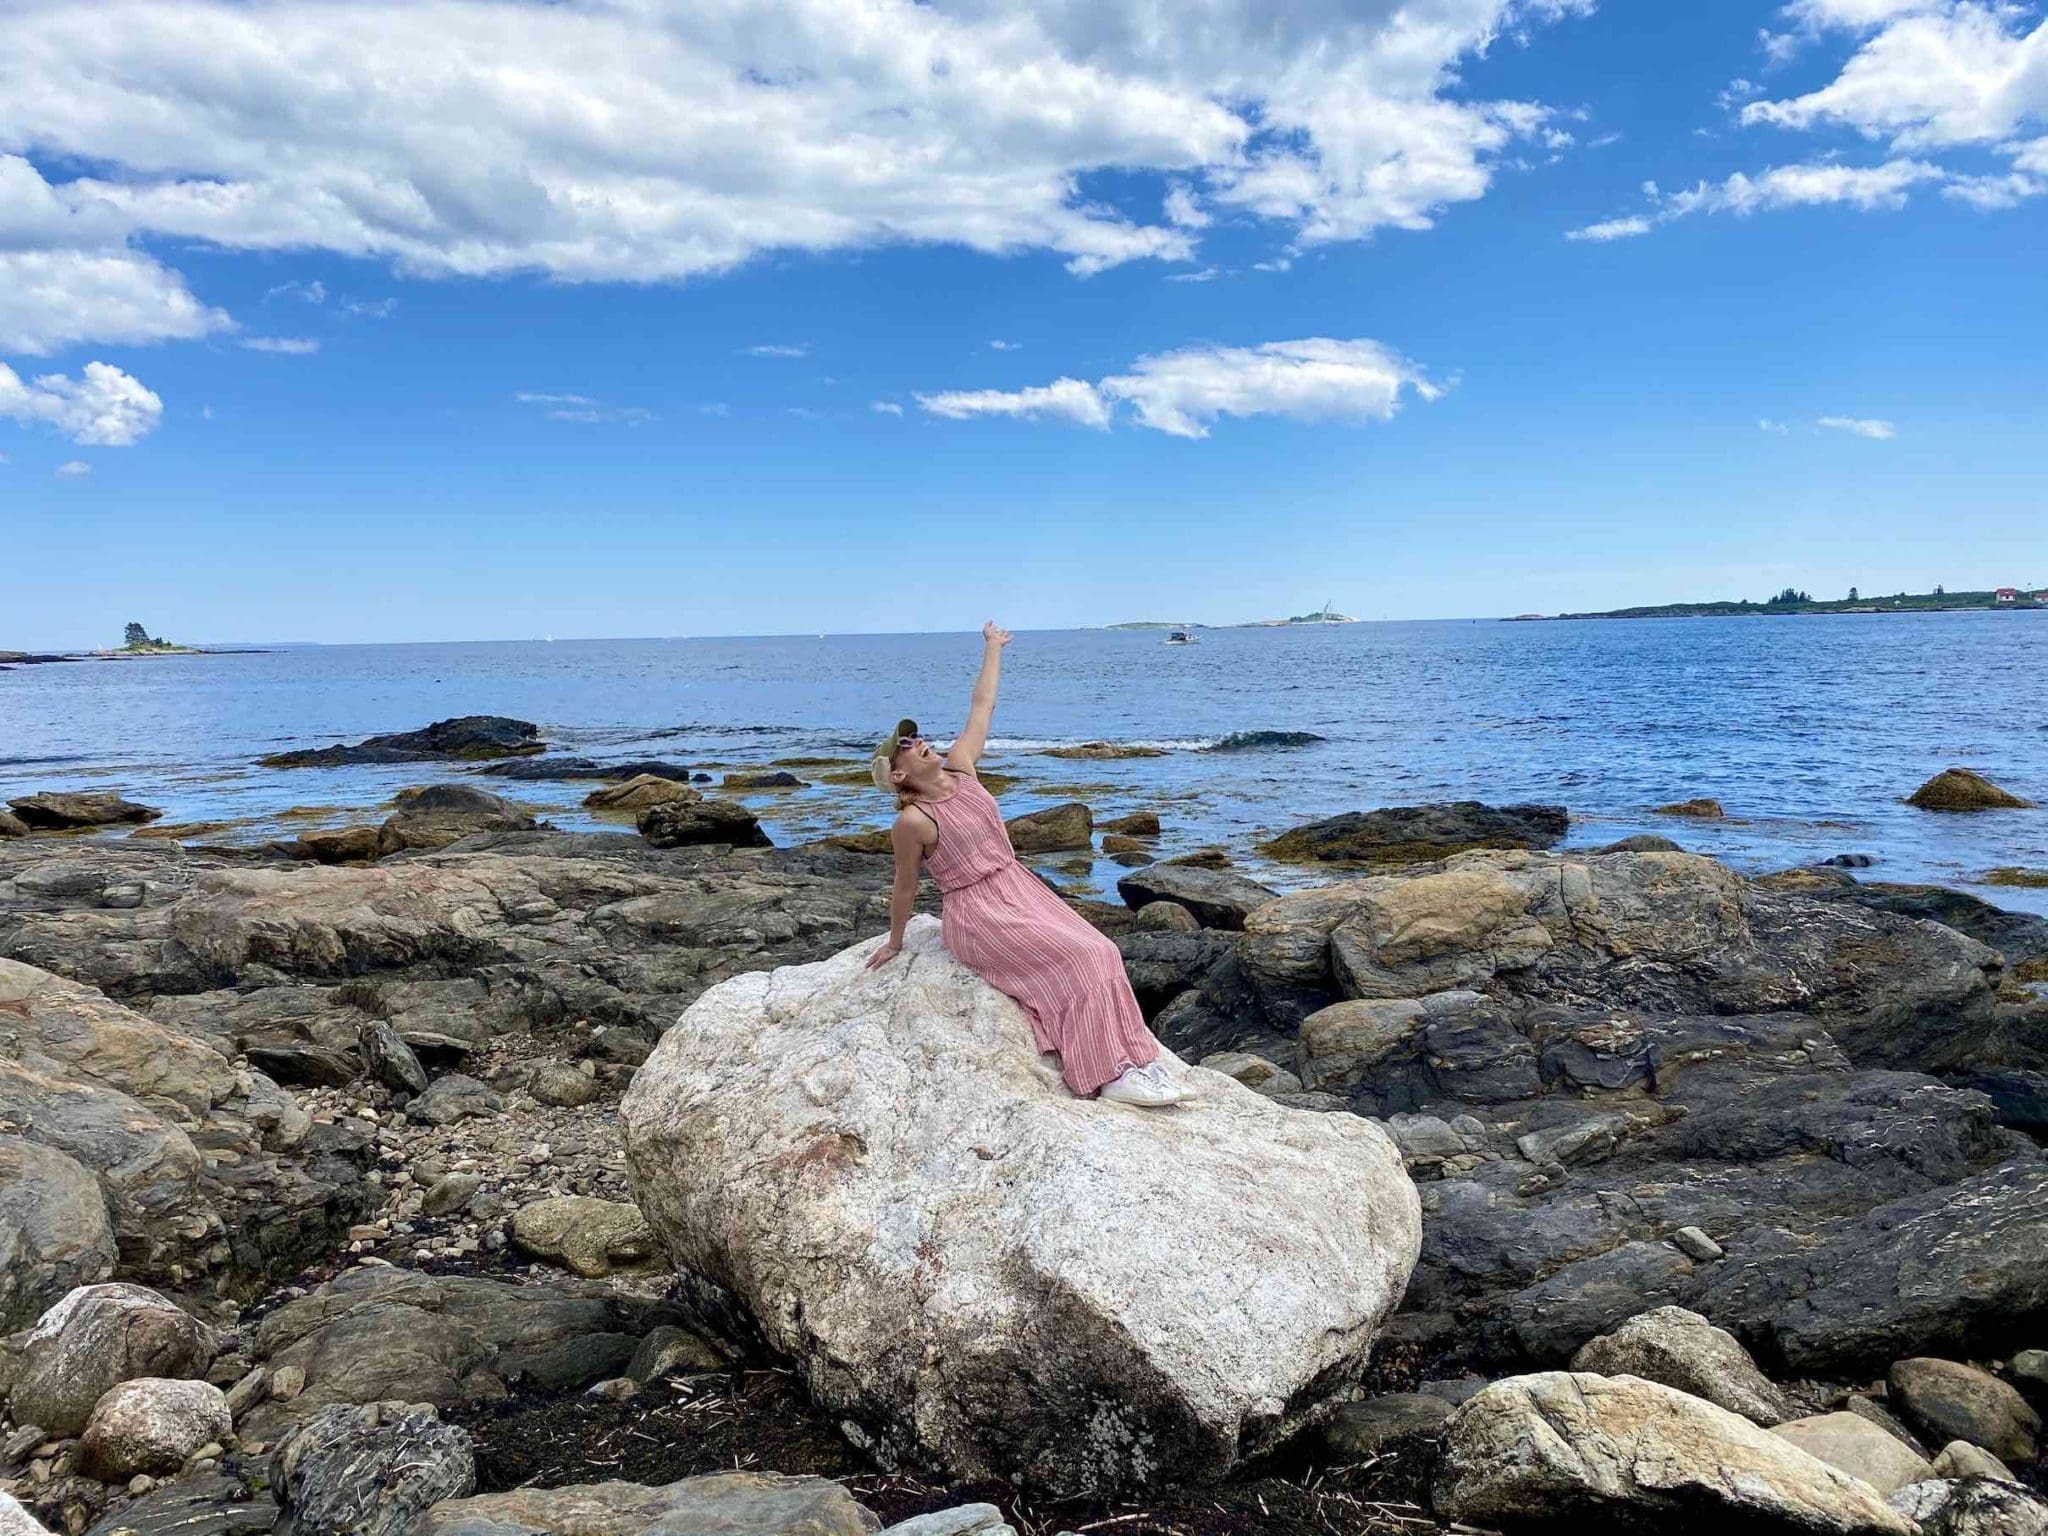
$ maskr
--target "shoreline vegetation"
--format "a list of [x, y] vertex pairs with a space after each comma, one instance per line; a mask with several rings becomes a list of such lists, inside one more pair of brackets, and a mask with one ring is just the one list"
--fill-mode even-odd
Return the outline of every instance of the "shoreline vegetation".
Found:
[[91, 651], [38, 653], [0, 649], [0, 670], [18, 666], [94, 660], [122, 660], [166, 656], [259, 654], [251, 648], [216, 648], [188, 646], [152, 636], [142, 624], [132, 621], [126, 625], [122, 646]]
[[1160, 629], [1177, 630], [1263, 628], [1334, 624], [1351, 624], [1361, 622], [1358, 618], [1336, 613], [1327, 604], [1324, 610], [1314, 613], [1283, 618], [1247, 621], [1231, 624], [1192, 623], [1181, 621], [1124, 621], [1103, 626], [1110, 630], [1141, 630]]
[[1593, 612], [1568, 612], [1552, 615], [1529, 613], [1507, 616], [1502, 622], [1820, 614], [1916, 613], [1983, 610], [2006, 611], [2048, 610], [2048, 588], [2006, 588], [1952, 592], [1938, 586], [1930, 593], [1862, 596], [1855, 587], [1841, 600], [1814, 599], [1810, 594], [1790, 587], [1763, 603], [1746, 599], [1643, 605]]

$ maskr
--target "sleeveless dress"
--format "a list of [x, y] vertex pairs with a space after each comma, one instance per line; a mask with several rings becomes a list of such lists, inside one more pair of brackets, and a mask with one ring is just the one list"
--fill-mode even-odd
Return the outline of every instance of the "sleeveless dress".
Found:
[[939, 839], [924, 860], [942, 895], [942, 938], [948, 950], [978, 975], [1020, 1003], [1030, 1017], [1038, 1050], [1059, 1053], [1064, 1081], [1076, 1095], [1089, 1096], [1128, 1067], [1149, 1065], [1161, 1049], [1145, 1024], [1116, 945], [1082, 919], [1016, 857], [995, 800], [972, 772], [948, 768], [955, 790], [944, 802], [915, 802], [939, 827]]

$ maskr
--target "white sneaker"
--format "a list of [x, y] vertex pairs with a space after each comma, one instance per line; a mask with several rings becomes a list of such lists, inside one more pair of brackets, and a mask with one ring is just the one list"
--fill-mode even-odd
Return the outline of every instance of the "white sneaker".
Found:
[[1106, 1101], [1141, 1107], [1162, 1107], [1179, 1102], [1182, 1096], [1179, 1090], [1147, 1068], [1127, 1067], [1117, 1078], [1101, 1087], [1099, 1096]]
[[1160, 1060], [1156, 1060], [1140, 1070], [1155, 1083], [1175, 1095], [1177, 1102], [1192, 1103], [1198, 1100], [1199, 1094], [1184, 1081], [1178, 1083], [1168, 1076]]

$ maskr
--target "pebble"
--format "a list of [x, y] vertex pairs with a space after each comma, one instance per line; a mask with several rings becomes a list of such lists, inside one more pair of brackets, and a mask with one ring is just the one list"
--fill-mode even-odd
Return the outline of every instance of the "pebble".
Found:
[[1724, 1257], [1724, 1250], [1710, 1236], [1697, 1226], [1686, 1226], [1676, 1230], [1671, 1237], [1673, 1244], [1689, 1257], [1700, 1262], [1709, 1262]]

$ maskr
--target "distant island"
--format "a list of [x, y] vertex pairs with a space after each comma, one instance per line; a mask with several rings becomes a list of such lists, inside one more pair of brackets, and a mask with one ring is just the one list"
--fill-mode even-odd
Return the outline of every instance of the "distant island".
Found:
[[1252, 628], [1257, 627], [1282, 627], [1299, 625], [1348, 624], [1360, 622], [1356, 617], [1336, 613], [1327, 602], [1325, 608], [1317, 612], [1284, 618], [1256, 620], [1224, 625], [1193, 623], [1182, 621], [1126, 621], [1105, 626], [1113, 630]]
[[1661, 618], [1797, 614], [1937, 612], [1942, 611], [2048, 609], [2048, 587], [2004, 587], [1988, 590], [1950, 592], [1938, 584], [1931, 593], [1862, 596], [1853, 586], [1842, 600], [1816, 599], [1806, 591], [1788, 587], [1769, 600], [1759, 602], [1745, 599], [1638, 606], [1600, 612], [1514, 615], [1503, 622], [1595, 619]]
[[185, 646], [150, 634], [145, 626], [137, 622], [129, 622], [125, 629], [121, 647], [78, 653], [40, 653], [0, 650], [0, 670], [7, 670], [17, 666], [93, 660], [122, 660], [148, 657], [257, 654], [262, 652], [249, 648], [216, 648]]

